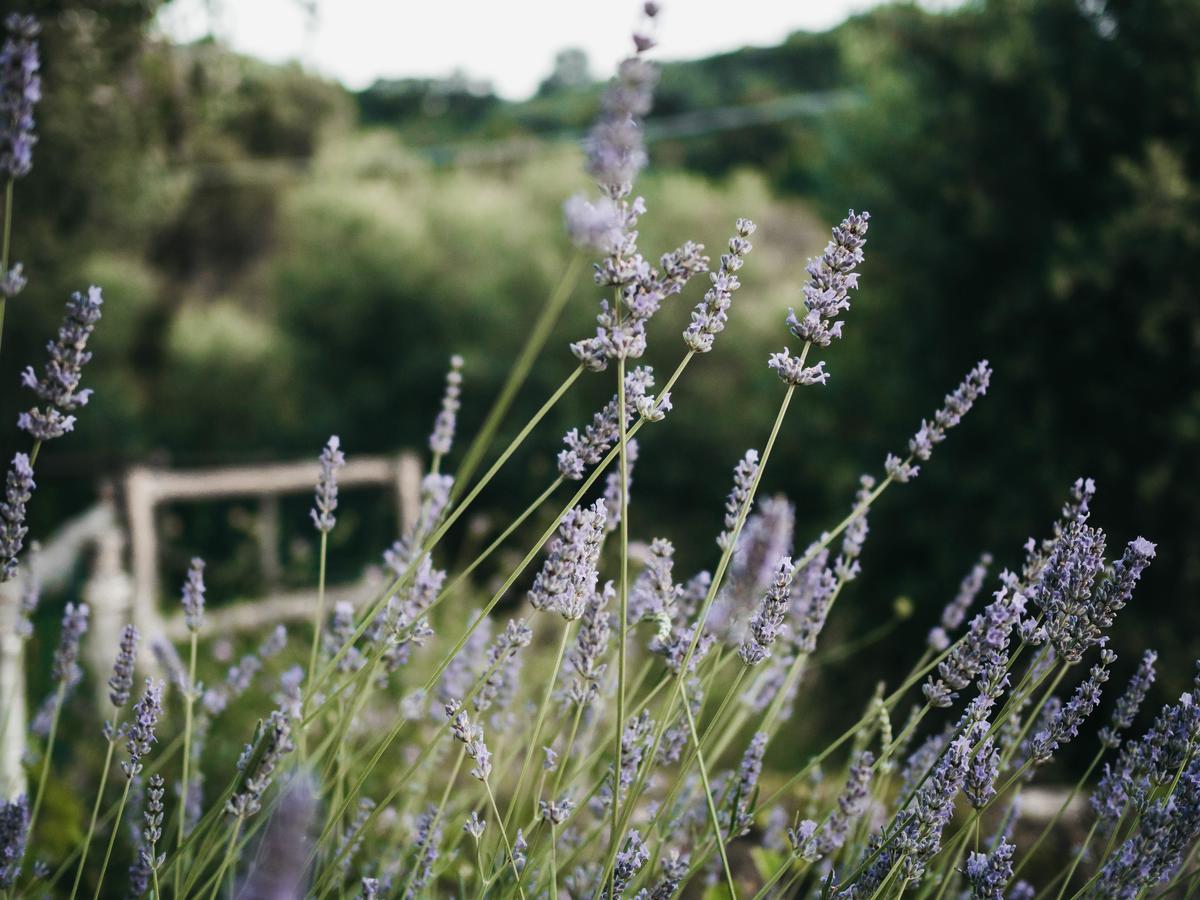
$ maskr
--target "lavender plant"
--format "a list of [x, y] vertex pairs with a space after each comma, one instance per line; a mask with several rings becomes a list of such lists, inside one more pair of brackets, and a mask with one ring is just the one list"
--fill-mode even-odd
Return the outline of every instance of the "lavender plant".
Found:
[[[705, 570], [683, 577], [673, 541], [657, 536], [639, 549], [630, 501], [637, 432], [663, 418], [686, 368], [739, 320], [732, 304], [757, 226], [743, 217], [713, 273], [700, 245], [686, 240], [651, 264], [639, 249], [638, 221], [648, 212], [632, 186], [648, 159], [642, 122], [653, 101], [656, 3], [650, 4], [586, 143], [586, 166], [600, 197], [570, 199], [565, 209], [569, 237], [598, 259], [594, 282], [605, 290], [594, 333], [568, 347], [578, 366], [474, 483], [471, 478], [564, 301], [555, 295], [481, 431], [453, 468], [466, 363], [454, 355], [434, 423], [418, 513], [383, 555], [387, 581], [366, 603], [325, 605], [325, 572], [344, 456], [335, 436], [319, 455], [311, 520], [322, 546], [311, 628], [293, 645], [282, 625], [221, 675], [209, 653], [203, 561], [191, 561], [181, 597], [188, 661], [159, 633], [148, 636], [179, 700], [152, 677], [126, 718], [138, 667], [139, 629], [123, 630], [108, 686], [107, 753], [81, 840], [66, 854], [39, 818], [63, 715], [73, 737], [88, 712], [64, 706], [77, 681], [88, 606], [66, 604], [34, 795], [5, 798], [0, 810], [0, 890], [5, 898], [58, 895], [71, 875], [72, 890], [115, 891], [106, 875], [114, 858], [128, 859], [129, 893], [139, 897], [527, 897], [667, 899], [708, 889], [713, 897], [1028, 898], [1038, 893], [1021, 874], [1039, 878], [1042, 896], [1136, 898], [1200, 887], [1200, 703], [1187, 691], [1137, 737], [1130, 737], [1155, 678], [1156, 655], [1148, 651], [1115, 702], [1104, 691], [1120, 663], [1107, 645], [1116, 620], [1155, 557], [1156, 545], [1138, 536], [1108, 560], [1106, 534], [1090, 519], [1094, 482], [1081, 478], [1045, 542], [1032, 541], [993, 579], [983, 554], [935, 622], [910, 671], [890, 690], [855, 699], [863, 715], [801, 765], [784, 740], [787, 721], [829, 698], [810, 695], [810, 671], [835, 654], [862, 654], [863, 635], [827, 635], [826, 623], [869, 559], [869, 513], [892, 486], [909, 482], [989, 388], [993, 370], [981, 361], [881, 472], [862, 475], [843, 519], [801, 541], [793, 502], [761, 493], [776, 475], [772, 456], [799, 387], [827, 383], [826, 358], [810, 364], [809, 352], [834, 347], [865, 266], [869, 213], [849, 212], [805, 271], [803, 313], [786, 315], [786, 330], [803, 344], [765, 359], [784, 384], [771, 430], [737, 464]], [[40, 443], [70, 431], [90, 392], [80, 386], [101, 304], [97, 289], [73, 297], [44, 371], [21, 376], [41, 402], [18, 423], [35, 443], [11, 462], [0, 512], [0, 581], [30, 568], [24, 539]], [[615, 394], [585, 428], [568, 431], [553, 481], [470, 561], [453, 556], [442, 541], [582, 372], [615, 369]], [[36, 25], [19, 19], [0, 55], [0, 164], [12, 179], [27, 172], [36, 89]], [[1067, 745], [1095, 740], [1094, 761], [1033, 842], [1019, 800]], [[710, 279], [683, 334], [682, 359], [658, 391], [651, 367], [626, 365], [646, 355], [662, 306], [704, 272]], [[1065, 864], [1040, 850], [1076, 795], [1087, 792], [1090, 830], [1076, 859]], [[472, 574], [520, 536], [531, 518], [545, 527], [486, 589]], [[122, 753], [122, 796], [106, 807], [109, 769]], [[41, 877], [23, 863], [30, 849], [58, 867]], [[25, 624], [37, 601], [36, 579], [20, 604]], [[258, 725], [241, 731], [231, 708], [251, 711]], [[549, 501], [566, 484], [575, 491], [560, 507]], [[90, 846], [108, 830], [99, 867]], [[236, 763], [225, 751], [250, 737]], [[967, 620], [978, 595], [992, 599]]]

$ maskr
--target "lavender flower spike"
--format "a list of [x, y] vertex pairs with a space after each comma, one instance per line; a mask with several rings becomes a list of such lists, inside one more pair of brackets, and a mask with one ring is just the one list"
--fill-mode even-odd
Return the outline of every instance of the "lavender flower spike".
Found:
[[25, 853], [29, 824], [29, 809], [26, 797], [22, 795], [11, 801], [0, 804], [0, 889], [7, 891], [15, 885], [20, 873]]
[[227, 814], [242, 818], [255, 814], [261, 807], [261, 800], [280, 762], [294, 747], [291, 738], [291, 719], [284, 713], [276, 709], [263, 725], [254, 743], [246, 745], [238, 762], [239, 776], [237, 787], [225, 807]]
[[85, 603], [77, 604], [67, 603], [63, 614], [60, 642], [53, 659], [52, 676], [55, 682], [70, 685], [75, 683], [79, 677], [78, 664], [79, 644], [88, 627], [89, 606]]
[[[620, 436], [618, 417], [618, 398], [614, 396], [599, 413], [594, 414], [592, 424], [586, 427], [582, 433], [575, 427], [564, 436], [565, 449], [558, 454], [558, 469], [564, 478], [577, 481], [583, 479], [587, 467], [599, 464]], [[626, 374], [625, 384], [627, 400], [626, 425], [631, 424], [640, 400], [644, 399], [654, 384], [652, 368], [639, 366]]]
[[144, 694], [134, 708], [132, 720], [126, 732], [126, 745], [130, 759], [122, 767], [127, 777], [131, 779], [142, 771], [142, 761], [157, 740], [156, 733], [157, 724], [162, 712], [162, 699], [163, 683], [147, 678]]
[[27, 530], [25, 523], [26, 507], [36, 486], [33, 477], [33, 471], [28, 456], [23, 453], [16, 453], [6, 477], [4, 498], [0, 505], [0, 583], [11, 580], [17, 573], [17, 558], [20, 553]]
[[37, 139], [35, 133], [34, 108], [41, 98], [40, 66], [37, 37], [41, 28], [34, 17], [12, 13], [4, 20], [8, 36], [0, 51], [0, 176], [15, 179], [27, 175], [32, 169], [32, 152]]
[[44, 408], [36, 407], [18, 415], [18, 427], [38, 440], [44, 441], [59, 437], [73, 430], [75, 417], [69, 413], [87, 404], [92, 391], [80, 388], [83, 367], [90, 361], [92, 354], [86, 350], [87, 342], [100, 318], [103, 301], [100, 287], [91, 286], [85, 295], [75, 292], [68, 301], [63, 320], [55, 339], [47, 343], [49, 359], [40, 378], [30, 366], [21, 375], [22, 384], [34, 392], [46, 404]]
[[182, 591], [182, 603], [184, 611], [185, 623], [188, 630], [193, 633], [199, 632], [203, 626], [205, 605], [205, 597], [206, 589], [203, 577], [205, 566], [204, 560], [198, 557], [193, 557], [190, 563], [186, 579]]
[[971, 889], [971, 900], [1004, 900], [1005, 888], [1013, 873], [1012, 860], [1015, 846], [1002, 838], [995, 850], [987, 854], [976, 852], [970, 853], [965, 870]]
[[492, 756], [484, 740], [483, 727], [472, 723], [458, 700], [452, 700], [445, 705], [445, 712], [451, 723], [451, 731], [454, 737], [465, 745], [467, 755], [477, 763], [471, 772], [472, 776], [481, 781], [487, 781], [492, 769]]
[[780, 563], [775, 580], [768, 589], [758, 609], [750, 621], [750, 634], [741, 645], [739, 653], [746, 666], [756, 666], [770, 656], [770, 648], [782, 631], [785, 617], [790, 605], [791, 593], [791, 584], [795, 575], [795, 568], [790, 557], [784, 557]]
[[461, 406], [461, 387], [463, 378], [461, 372], [464, 362], [463, 357], [456, 354], [450, 358], [450, 369], [446, 377], [446, 384], [441, 409], [436, 418], [433, 431], [429, 440], [430, 451], [439, 456], [444, 456], [450, 452], [456, 428], [458, 410]]
[[[803, 289], [804, 301], [807, 312], [803, 318], [798, 318], [794, 310], [790, 310], [786, 322], [792, 334], [805, 342], [805, 349], [812, 345], [827, 347], [842, 334], [842, 321], [836, 321], [841, 312], [850, 308], [849, 294], [858, 286], [857, 266], [863, 261], [863, 247], [870, 217], [870, 213], [857, 214], [851, 209], [846, 218], [832, 230], [832, 237], [820, 258], [809, 260], [806, 269], [810, 277]], [[783, 352], [772, 354], [768, 363], [784, 382], [792, 385], [825, 384], [829, 375], [823, 371], [824, 360], [809, 367], [805, 365], [805, 354], [794, 358], [785, 347]]]
[[114, 664], [113, 673], [108, 682], [110, 690], [109, 698], [114, 707], [120, 708], [125, 706], [129, 701], [132, 689], [137, 647], [139, 640], [139, 632], [134, 624], [127, 624], [123, 629], [118, 653]]
[[334, 514], [338, 501], [337, 471], [345, 465], [344, 455], [340, 449], [340, 439], [335, 435], [330, 437], [319, 458], [320, 468], [315, 494], [315, 507], [309, 511], [317, 531], [328, 534], [337, 523]]
[[572, 621], [583, 615], [587, 604], [595, 592], [598, 579], [597, 565], [606, 528], [607, 505], [602, 498], [586, 508], [576, 507], [563, 517], [556, 535], [549, 544], [547, 559], [534, 581], [529, 593], [530, 604], [536, 609], [555, 612]]
[[724, 529], [717, 539], [718, 546], [723, 550], [729, 549], [729, 545], [737, 528], [737, 522], [748, 499], [758, 473], [759, 461], [758, 451], [750, 448], [734, 468], [734, 486], [729, 495], [725, 506]]
[[736, 273], [742, 267], [745, 257], [753, 247], [748, 239], [756, 229], [755, 223], [747, 218], [739, 218], [736, 223], [736, 233], [730, 240], [728, 253], [722, 255], [719, 271], [709, 274], [712, 285], [691, 314], [691, 322], [683, 334], [684, 342], [692, 352], [708, 353], [712, 348], [715, 335], [724, 330], [733, 294], [741, 285]]
[[982, 360], [967, 374], [961, 384], [952, 392], [945, 397], [943, 407], [936, 412], [932, 422], [922, 420], [920, 428], [909, 442], [910, 457], [905, 461], [890, 453], [885, 462], [885, 469], [889, 477], [898, 482], [906, 483], [919, 475], [919, 466], [910, 464], [913, 457], [924, 462], [930, 458], [934, 445], [943, 441], [948, 430], [958, 424], [977, 399], [985, 394], [989, 385], [992, 372], [987, 360]]
[[1158, 654], [1153, 650], [1146, 650], [1139, 666], [1123, 694], [1118, 700], [1109, 725], [1100, 730], [1100, 739], [1103, 745], [1111, 749], [1118, 747], [1120, 743], [1120, 733], [1131, 726], [1156, 676], [1155, 665]]
[[949, 645], [949, 634], [959, 627], [982, 587], [992, 560], [991, 554], [985, 552], [961, 583], [957, 594], [953, 600], [944, 608], [939, 625], [931, 630], [928, 637], [929, 647], [938, 652], [944, 651]]

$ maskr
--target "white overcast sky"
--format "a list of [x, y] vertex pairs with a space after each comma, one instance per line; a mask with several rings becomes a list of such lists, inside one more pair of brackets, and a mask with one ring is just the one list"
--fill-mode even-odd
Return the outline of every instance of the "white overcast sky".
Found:
[[[460, 69], [472, 77], [490, 80], [501, 94], [514, 99], [529, 95], [550, 69], [555, 50], [578, 46], [587, 52], [595, 75], [607, 75], [629, 48], [629, 34], [636, 22], [640, 0], [318, 0], [315, 21], [305, 14], [303, 0], [173, 0], [160, 15], [160, 29], [175, 40], [191, 41], [208, 33], [208, 8], [215, 8], [215, 34], [240, 52], [275, 62], [297, 60], [354, 88], [363, 88], [379, 77], [443, 76]], [[853, 13], [877, 4], [874, 0], [665, 0], [658, 33], [660, 59], [692, 58], [746, 46], [778, 44], [791, 30], [827, 30]]]

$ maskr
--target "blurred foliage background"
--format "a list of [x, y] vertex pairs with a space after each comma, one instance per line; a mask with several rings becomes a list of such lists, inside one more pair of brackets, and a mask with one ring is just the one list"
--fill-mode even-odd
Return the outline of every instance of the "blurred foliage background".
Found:
[[[831, 384], [798, 397], [764, 485], [797, 503], [801, 544], [842, 518], [861, 471], [877, 472], [976, 359], [987, 357], [997, 370], [991, 393], [911, 485], [889, 493], [873, 514], [863, 573], [830, 622], [843, 638], [885, 622], [898, 595], [911, 598], [917, 614], [874, 657], [879, 666], [834, 666], [819, 675], [869, 686], [918, 654], [913, 649], [982, 549], [1016, 567], [1026, 537], [1043, 535], [1075, 476], [1098, 479], [1095, 520], [1110, 531], [1114, 551], [1139, 532], [1159, 543], [1159, 557], [1113, 639], [1127, 671], [1147, 644], [1163, 652], [1163, 692], [1182, 689], [1199, 646], [1200, 498], [1194, 475], [1200, 440], [1200, 5], [1191, 0], [986, 0], [935, 14], [910, 5], [881, 6], [823, 34], [795, 34], [783, 44], [666, 66], [653, 117], [642, 248], [655, 255], [691, 237], [718, 254], [739, 215], [760, 223], [727, 333], [682, 381], [668, 421], [647, 431], [635, 479], [634, 536], [674, 539], [686, 572], [711, 565], [730, 469], [746, 447], [763, 443], [782, 390], [764, 361], [786, 341], [782, 318], [799, 301], [804, 265], [848, 206], [873, 212], [861, 291], [841, 342], [828, 352]], [[97, 393], [76, 431], [41, 460], [32, 532], [43, 537], [134, 461], [184, 466], [311, 457], [333, 431], [351, 454], [424, 446], [450, 353], [467, 357], [462, 434], [481, 421], [532, 321], [572, 255], [559, 221], [562, 200], [587, 188], [576, 140], [595, 113], [603, 79], [575, 52], [560, 53], [536, 97], [508, 103], [468, 79], [385, 81], [357, 95], [305, 72], [236, 56], [214, 41], [169, 45], [153, 29], [156, 0], [34, 0], [23, 5], [44, 20], [44, 90], [34, 174], [19, 185], [14, 249], [32, 280], [10, 309], [0, 370], [0, 421], [11, 423], [23, 403], [17, 372], [38, 359], [69, 291], [97, 281], [107, 297], [88, 380]], [[481, 500], [480, 531], [522, 508], [552, 475], [559, 437], [611, 395], [611, 377], [589, 375]], [[223, 505], [166, 542], [172, 585], [192, 552], [208, 555], [216, 597], [255, 593], [253, 555], [239, 554], [236, 510]], [[565, 343], [590, 331], [599, 293], [584, 277], [510, 420], [518, 426], [574, 365]], [[365, 504], [336, 534], [335, 570], [349, 576], [379, 556], [392, 526]], [[666, 375], [683, 352], [678, 337], [700, 285], [655, 320], [648, 361]], [[286, 539], [312, 540], [301, 505]], [[313, 557], [297, 553], [295, 578], [309, 577]]]

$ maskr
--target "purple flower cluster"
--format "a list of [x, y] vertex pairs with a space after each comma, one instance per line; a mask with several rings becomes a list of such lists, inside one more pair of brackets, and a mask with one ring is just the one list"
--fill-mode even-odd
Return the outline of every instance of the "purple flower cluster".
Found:
[[611, 626], [609, 608], [615, 596], [615, 590], [610, 582], [600, 591], [594, 591], [585, 608], [577, 635], [575, 644], [567, 656], [565, 666], [575, 674], [568, 689], [568, 695], [572, 702], [586, 707], [592, 703], [598, 694], [607, 667], [604, 659], [611, 636]]
[[963, 639], [938, 666], [938, 678], [930, 677], [922, 688], [927, 700], [936, 707], [949, 707], [956, 696], [981, 672], [998, 665], [1003, 666], [1012, 631], [1020, 621], [1025, 609], [1025, 598], [1003, 587], [995, 593], [993, 602], [973, 618]]
[[473, 708], [478, 712], [486, 711], [494, 705], [503, 708], [508, 705], [508, 696], [515, 692], [519, 653], [532, 641], [532, 631], [523, 620], [510, 620], [503, 631], [493, 642], [486, 654], [487, 667], [484, 682], [473, 701]]
[[458, 700], [452, 700], [445, 705], [445, 710], [454, 738], [465, 745], [467, 756], [477, 763], [471, 771], [472, 776], [481, 781], [486, 781], [492, 770], [492, 756], [485, 742], [482, 727], [472, 723], [469, 717]]
[[27, 531], [25, 523], [27, 505], [36, 486], [33, 477], [33, 470], [27, 455], [23, 453], [16, 453], [6, 476], [4, 498], [0, 505], [0, 584], [15, 577], [17, 570], [17, 562]]
[[971, 890], [971, 900], [1005, 900], [1005, 889], [1013, 874], [1012, 860], [1015, 846], [1001, 838], [999, 845], [989, 853], [973, 852], [969, 854], [965, 869], [966, 874]]
[[337, 521], [334, 513], [338, 504], [338, 494], [337, 473], [345, 464], [345, 457], [341, 450], [339, 437], [335, 435], [330, 437], [319, 458], [319, 473], [315, 493], [315, 506], [309, 512], [317, 531], [328, 534], [334, 527]]
[[225, 809], [228, 814], [240, 818], [246, 818], [258, 812], [261, 807], [262, 798], [283, 758], [294, 749], [291, 734], [291, 719], [284, 713], [275, 709], [262, 725], [254, 743], [246, 745], [238, 762], [239, 778], [234, 793], [227, 802]]
[[114, 664], [113, 673], [108, 682], [110, 700], [114, 707], [121, 708], [127, 704], [131, 696], [139, 635], [137, 628], [132, 624], [127, 624], [122, 631], [119, 648]]
[[1131, 835], [1104, 864], [1094, 888], [1095, 896], [1120, 900], [1133, 900], [1155, 885], [1167, 881], [1182, 865], [1185, 851], [1200, 838], [1200, 768], [1194, 762], [1182, 775], [1175, 790], [1152, 804], [1142, 812]]
[[769, 735], [761, 731], [755, 733], [743, 754], [732, 787], [729, 837], [739, 836], [748, 832], [753, 822], [751, 812], [757, 801], [757, 784], [762, 771], [764, 757]]
[[132, 719], [125, 733], [126, 747], [130, 759], [121, 765], [128, 778], [133, 778], [142, 771], [143, 759], [148, 755], [157, 739], [156, 732], [158, 721], [162, 713], [162, 702], [163, 682], [147, 678], [144, 693], [134, 707]]
[[1110, 675], [1109, 668], [1117, 656], [1110, 651], [1104, 649], [1101, 653], [1101, 662], [1091, 668], [1088, 678], [1078, 686], [1074, 695], [1046, 727], [1035, 734], [1032, 742], [1031, 758], [1034, 763], [1046, 762], [1062, 743], [1068, 742], [1077, 736], [1080, 725], [1094, 711], [1101, 698], [1102, 687]]
[[874, 769], [875, 758], [869, 751], [861, 751], [855, 758], [850, 767], [846, 784], [837, 801], [837, 805], [815, 839], [814, 851], [820, 857], [827, 856], [841, 848], [847, 839], [851, 827], [865, 812], [870, 801], [870, 787]]
[[[586, 427], [582, 434], [575, 427], [564, 436], [565, 449], [558, 454], [558, 468], [563, 477], [572, 480], [582, 480], [587, 467], [599, 464], [620, 437], [620, 425], [618, 419], [618, 399], [615, 395], [602, 410], [594, 415], [592, 424]], [[638, 401], [646, 397], [654, 382], [652, 368], [639, 366], [626, 374], [625, 382], [626, 398], [626, 427], [631, 424], [636, 413]]]
[[737, 525], [748, 503], [759, 469], [759, 455], [757, 450], [749, 449], [735, 467], [733, 487], [725, 504], [724, 529], [717, 539], [718, 546], [723, 550], [728, 550], [737, 530]]
[[774, 581], [766, 592], [758, 609], [750, 621], [750, 635], [741, 643], [739, 654], [746, 666], [758, 665], [770, 656], [770, 648], [780, 636], [791, 601], [791, 585], [795, 575], [795, 568], [790, 557], [784, 557], [781, 561]]
[[41, 27], [34, 17], [12, 13], [5, 18], [6, 39], [0, 50], [0, 174], [9, 179], [21, 178], [31, 172], [33, 148], [37, 140], [35, 132], [34, 110], [41, 97], [40, 67], [37, 38]]
[[928, 643], [931, 649], [940, 652], [949, 647], [949, 634], [955, 631], [963, 622], [967, 613], [981, 589], [992, 561], [991, 555], [985, 552], [961, 583], [955, 598], [944, 608], [939, 625], [931, 630], [928, 637]]
[[604, 900], [622, 897], [632, 881], [650, 859], [650, 854], [639, 832], [635, 830], [629, 833], [622, 849], [618, 852], [613, 869], [611, 893], [607, 884], [600, 896]]
[[913, 458], [926, 462], [931, 456], [933, 447], [944, 440], [949, 429], [959, 424], [978, 398], [986, 394], [992, 374], [988, 361], [983, 359], [969, 372], [957, 388], [945, 397], [943, 406], [935, 413], [933, 421], [922, 420], [920, 427], [909, 443], [910, 457], [905, 461], [890, 453], [885, 461], [886, 473], [894, 480], [904, 484], [919, 475], [920, 466], [911, 464]]
[[203, 626], [205, 605], [204, 560], [198, 557], [193, 557], [190, 562], [186, 578], [182, 590], [182, 604], [184, 612], [185, 624], [189, 631], [193, 633], [199, 632]]
[[589, 508], [575, 507], [564, 516], [554, 537], [549, 543], [546, 562], [536, 576], [529, 592], [530, 603], [536, 609], [555, 612], [572, 621], [582, 616], [589, 601], [595, 593], [599, 575], [597, 566], [606, 530], [606, 502], [599, 498]]
[[450, 368], [447, 374], [444, 394], [441, 409], [436, 417], [434, 427], [429, 440], [430, 451], [439, 456], [444, 456], [450, 452], [455, 434], [458, 412], [461, 406], [461, 387], [463, 378], [461, 371], [464, 364], [463, 356], [455, 355], [450, 358]]
[[56, 338], [46, 344], [49, 357], [40, 379], [31, 366], [24, 369], [21, 378], [22, 384], [34, 392], [46, 406], [36, 407], [18, 415], [18, 427], [40, 441], [51, 440], [72, 431], [76, 420], [70, 413], [87, 404], [92, 393], [91, 389], [80, 389], [83, 368], [93, 355], [85, 347], [99, 319], [103, 302], [100, 288], [92, 285], [85, 295], [77, 292], [67, 301], [64, 317]]
[[1104, 772], [1090, 801], [1104, 828], [1109, 831], [1131, 810], [1142, 805], [1155, 788], [1170, 783], [1200, 747], [1200, 709], [1195, 702], [1194, 693], [1183, 693], [1177, 703], [1163, 708], [1148, 731], [1138, 741], [1126, 741], [1115, 761], [1105, 764]]
[[1128, 684], [1125, 691], [1116, 703], [1109, 725], [1100, 730], [1100, 740], [1107, 748], [1116, 749], [1121, 743], [1120, 734], [1132, 725], [1156, 676], [1155, 664], [1157, 659], [1157, 653], [1152, 650], [1146, 650], [1138, 667]]
[[631, 204], [622, 200], [617, 205], [622, 221], [622, 243], [596, 266], [595, 281], [600, 286], [615, 288], [620, 297], [620, 311], [602, 299], [595, 336], [571, 344], [571, 351], [587, 369], [602, 372], [611, 358], [641, 358], [647, 346], [646, 328], [665, 300], [680, 293], [694, 275], [708, 271], [709, 258], [703, 254], [704, 246], [690, 241], [660, 257], [659, 270], [652, 267], [636, 249], [637, 232], [633, 228], [644, 207], [640, 197]]
[[79, 679], [80, 675], [78, 663], [80, 641], [88, 629], [89, 609], [86, 603], [75, 604], [68, 602], [65, 607], [62, 622], [60, 641], [53, 658], [52, 671], [53, 680], [60, 684], [74, 685]]
[[718, 271], [710, 274], [711, 286], [691, 314], [691, 322], [683, 333], [684, 342], [692, 352], [707, 353], [712, 349], [715, 336], [725, 329], [733, 293], [741, 286], [737, 274], [753, 246], [748, 239], [756, 230], [756, 224], [747, 218], [739, 218], [735, 225], [736, 233], [730, 240], [728, 253], [722, 255]]
[[29, 827], [29, 808], [27, 799], [23, 794], [10, 801], [0, 803], [0, 889], [8, 890], [15, 886], [23, 864]]
[[790, 310], [786, 322], [792, 334], [805, 342], [805, 351], [798, 357], [792, 357], [788, 349], [771, 355], [769, 365], [785, 383], [792, 385], [824, 384], [828, 379], [823, 360], [812, 366], [805, 365], [808, 346], [828, 347], [834, 339], [840, 339], [843, 324], [838, 318], [841, 312], [850, 308], [850, 292], [858, 287], [857, 267], [863, 260], [863, 247], [870, 217], [869, 213], [857, 214], [851, 209], [846, 218], [832, 230], [832, 239], [827, 245], [821, 257], [809, 260], [806, 269], [810, 277], [803, 289], [806, 312], [803, 318], [797, 317], [794, 309]]

